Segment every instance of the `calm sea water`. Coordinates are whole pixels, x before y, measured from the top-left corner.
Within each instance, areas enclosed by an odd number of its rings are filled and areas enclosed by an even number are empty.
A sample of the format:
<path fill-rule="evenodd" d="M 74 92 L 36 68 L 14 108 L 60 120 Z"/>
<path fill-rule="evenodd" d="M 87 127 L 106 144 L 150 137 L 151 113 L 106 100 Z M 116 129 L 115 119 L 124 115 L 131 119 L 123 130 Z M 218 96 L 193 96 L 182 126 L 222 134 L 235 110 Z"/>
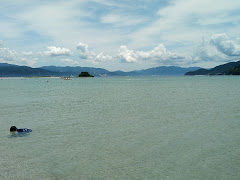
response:
<path fill-rule="evenodd" d="M 22 78 L 0 79 L 0 179 L 170 179 L 212 179 L 240 179 L 240 77 L 234 76 L 218 76 L 216 77 L 122 77 L 108 78 L 74 79 L 67 81 L 60 79 L 32 78 Z M 12 124 L 20 128 L 30 128 L 34 131 L 30 135 L 21 137 L 9 137 L 9 129 Z"/>

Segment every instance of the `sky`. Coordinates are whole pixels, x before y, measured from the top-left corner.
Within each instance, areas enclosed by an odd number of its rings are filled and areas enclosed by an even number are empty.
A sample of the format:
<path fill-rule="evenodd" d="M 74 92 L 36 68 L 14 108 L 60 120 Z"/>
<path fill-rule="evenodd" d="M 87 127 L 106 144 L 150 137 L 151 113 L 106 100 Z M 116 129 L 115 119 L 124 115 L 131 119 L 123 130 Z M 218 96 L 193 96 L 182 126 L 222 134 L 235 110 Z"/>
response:
<path fill-rule="evenodd" d="M 195 66 L 208 68 L 228 62 L 240 60 L 240 0 L 90 0 L 70 0 L 66 1 L 56 0 L 0 0 L 0 63 L 5 62 L 11 64 L 25 65 L 33 67 L 38 67 L 50 65 L 61 66 L 78 66 L 99 67 L 111 70 L 121 70 L 126 71 L 161 66 L 172 66 L 191 67 Z"/>

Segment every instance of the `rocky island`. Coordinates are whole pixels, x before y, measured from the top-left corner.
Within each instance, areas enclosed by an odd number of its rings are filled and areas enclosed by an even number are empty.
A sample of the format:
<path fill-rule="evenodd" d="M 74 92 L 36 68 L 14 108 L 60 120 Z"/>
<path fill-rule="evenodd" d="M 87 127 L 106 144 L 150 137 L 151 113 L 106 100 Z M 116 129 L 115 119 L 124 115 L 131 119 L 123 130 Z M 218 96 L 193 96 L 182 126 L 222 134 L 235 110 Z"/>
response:
<path fill-rule="evenodd" d="M 87 72 L 81 72 L 79 75 L 79 77 L 95 77 Z"/>

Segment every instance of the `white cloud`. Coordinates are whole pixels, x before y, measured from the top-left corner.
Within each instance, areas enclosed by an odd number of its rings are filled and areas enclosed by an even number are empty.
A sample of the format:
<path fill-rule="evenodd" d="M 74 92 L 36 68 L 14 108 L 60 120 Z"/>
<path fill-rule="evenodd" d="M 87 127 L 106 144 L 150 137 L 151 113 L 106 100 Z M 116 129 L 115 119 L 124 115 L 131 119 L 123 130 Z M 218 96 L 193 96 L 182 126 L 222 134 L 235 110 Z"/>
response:
<path fill-rule="evenodd" d="M 39 58 L 32 58 L 30 59 L 28 58 L 23 57 L 19 59 L 16 63 L 16 64 L 20 65 L 24 65 L 32 67 L 35 65 L 38 59 Z"/>
<path fill-rule="evenodd" d="M 3 47 L 0 47 L 0 62 L 9 63 L 9 64 L 24 65 L 31 66 L 35 65 L 38 59 L 39 58 L 32 58 L 34 57 L 28 58 L 26 58 L 24 54 L 25 53 L 20 53 L 16 51 L 6 47 L 1 46 Z"/>
<path fill-rule="evenodd" d="M 2 62 L 6 62 L 13 61 L 15 59 L 17 52 L 14 50 L 12 50 L 8 48 L 4 47 L 0 47 L 0 59 Z"/>
<path fill-rule="evenodd" d="M 60 62 L 62 62 L 64 65 L 69 66 L 75 66 L 80 65 L 79 62 L 68 58 L 64 59 L 61 59 Z"/>
<path fill-rule="evenodd" d="M 96 64 L 104 62 L 108 62 L 112 61 L 113 63 L 114 58 L 110 55 L 106 54 L 103 52 L 97 53 L 92 50 L 90 50 L 88 49 L 88 45 L 84 43 L 79 42 L 76 47 L 77 50 L 79 50 L 78 52 L 80 59 L 84 59 L 94 64 Z"/>
<path fill-rule="evenodd" d="M 77 47 L 80 59 L 85 59 L 85 60 L 94 64 L 103 63 L 110 63 L 108 62 L 115 63 L 142 63 L 143 61 L 148 62 L 152 64 L 153 63 L 169 65 L 176 63 L 180 64 L 181 62 L 180 61 L 187 58 L 187 57 L 167 50 L 165 46 L 162 44 L 160 44 L 151 50 L 147 51 L 142 51 L 132 50 L 128 48 L 128 47 L 124 45 L 120 46 L 118 53 L 114 55 L 105 54 L 104 52 L 97 53 L 93 51 L 88 49 L 88 45 L 83 43 L 78 43 Z"/>
<path fill-rule="evenodd" d="M 222 53 L 228 56 L 240 56 L 240 42 L 239 44 L 236 40 L 236 42 L 232 40 L 230 40 L 230 38 L 225 34 L 216 34 L 211 37 L 211 41 L 210 41 L 212 45 L 213 45 Z"/>
<path fill-rule="evenodd" d="M 88 45 L 80 42 L 78 43 L 76 48 L 82 53 L 87 53 L 88 51 Z"/>
<path fill-rule="evenodd" d="M 48 49 L 48 51 L 46 51 L 45 50 L 44 55 L 53 56 L 69 56 L 71 55 L 71 51 L 69 49 L 65 48 L 58 47 L 52 46 L 47 47 Z"/>
<path fill-rule="evenodd" d="M 108 14 L 106 15 L 101 17 L 101 22 L 107 24 L 111 24 L 115 26 L 116 27 L 136 26 L 136 25 L 145 23 L 148 19 L 146 17 L 142 16 L 134 16 L 127 14 Z"/>
<path fill-rule="evenodd" d="M 122 62 L 126 62 L 131 63 L 145 60 L 148 61 L 156 61 L 162 63 L 175 63 L 171 61 L 178 61 L 185 58 L 185 57 L 169 51 L 166 48 L 163 44 L 160 44 L 152 50 L 148 51 L 138 51 L 130 50 L 126 47 L 128 46 L 121 46 L 120 48 L 118 57 Z"/>
<path fill-rule="evenodd" d="M 109 55 L 105 54 L 102 52 L 98 54 L 95 59 L 95 62 L 108 62 L 113 61 L 113 57 Z"/>
<path fill-rule="evenodd" d="M 30 56 L 34 54 L 33 53 L 32 51 L 25 51 L 21 53 L 26 56 Z"/>
<path fill-rule="evenodd" d="M 228 60 L 227 56 L 221 53 L 213 46 L 211 44 L 209 41 L 210 40 L 203 40 L 203 41 L 200 45 L 196 46 L 196 47 L 189 63 L 193 65 L 193 64 L 198 66 L 207 67 L 213 67 L 219 64 L 219 63 L 223 63 L 227 61 Z"/>
<path fill-rule="evenodd" d="M 112 7 L 123 8 L 125 8 L 123 7 L 127 5 L 124 5 L 124 1 L 122 4 L 122 1 L 110 0 L 93 0 L 94 2 L 107 6 Z"/>
<path fill-rule="evenodd" d="M 99 16 L 98 12 L 93 9 L 85 7 L 91 2 L 85 0 L 75 1 L 62 1 L 57 3 L 54 1 L 48 1 L 33 3 L 27 8 L 22 8 L 18 11 L 14 13 L 8 13 L 12 17 L 18 17 L 18 22 L 22 22 L 24 25 L 24 31 L 27 32 L 31 31 L 35 32 L 48 40 L 53 41 L 58 44 L 64 43 L 62 44 L 73 49 L 75 42 L 76 44 L 79 40 L 87 42 L 93 46 L 99 44 L 110 47 L 120 39 L 121 35 L 115 32 L 111 29 L 102 28 L 99 25 Z M 94 4 L 94 8 L 100 8 L 98 4 Z M 91 21 L 87 20 L 91 18 Z M 17 31 L 21 31 L 18 28 Z"/>
<path fill-rule="evenodd" d="M 193 52 L 193 54 L 191 54 L 191 57 L 188 66 L 190 65 L 193 66 L 197 66 L 209 68 L 225 63 L 239 60 L 239 55 L 237 55 L 239 51 L 239 45 L 238 38 L 235 39 L 237 40 L 230 40 L 230 38 L 224 33 L 222 34 L 215 34 L 208 38 L 202 40 L 202 43 L 198 45 L 194 48 L 192 48 Z"/>
<path fill-rule="evenodd" d="M 126 47 L 128 46 L 120 46 L 119 55 L 119 59 L 123 62 L 129 62 L 127 63 L 137 62 L 137 57 L 136 53 L 132 50 L 130 50 Z"/>
<path fill-rule="evenodd" d="M 87 44 L 79 42 L 76 47 L 76 48 L 78 51 L 78 52 L 80 59 L 90 60 L 94 59 L 96 55 L 95 54 L 93 51 L 89 51 L 88 46 Z"/>
<path fill-rule="evenodd" d="M 204 35 L 208 34 L 216 33 L 222 30 L 223 31 L 227 32 L 231 31 L 237 33 L 237 29 L 236 25 L 240 26 L 239 25 L 240 17 L 239 13 L 240 1 L 232 0 L 175 0 L 169 5 L 158 10 L 158 17 L 149 24 L 133 33 L 129 35 L 132 41 L 130 45 L 135 46 L 140 46 L 144 47 L 160 41 L 166 43 L 166 42 L 171 43 L 188 42 L 193 44 L 200 40 Z M 229 25 L 230 24 L 235 24 L 235 26 Z"/>

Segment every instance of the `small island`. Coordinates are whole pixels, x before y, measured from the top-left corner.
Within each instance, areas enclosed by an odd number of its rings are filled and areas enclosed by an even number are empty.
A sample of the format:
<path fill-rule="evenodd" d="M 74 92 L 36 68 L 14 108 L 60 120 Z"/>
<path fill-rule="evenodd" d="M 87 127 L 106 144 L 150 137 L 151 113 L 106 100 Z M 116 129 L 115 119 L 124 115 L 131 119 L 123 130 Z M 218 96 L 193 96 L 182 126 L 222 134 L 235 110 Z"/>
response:
<path fill-rule="evenodd" d="M 79 75 L 79 77 L 95 77 L 87 72 L 81 72 Z"/>

